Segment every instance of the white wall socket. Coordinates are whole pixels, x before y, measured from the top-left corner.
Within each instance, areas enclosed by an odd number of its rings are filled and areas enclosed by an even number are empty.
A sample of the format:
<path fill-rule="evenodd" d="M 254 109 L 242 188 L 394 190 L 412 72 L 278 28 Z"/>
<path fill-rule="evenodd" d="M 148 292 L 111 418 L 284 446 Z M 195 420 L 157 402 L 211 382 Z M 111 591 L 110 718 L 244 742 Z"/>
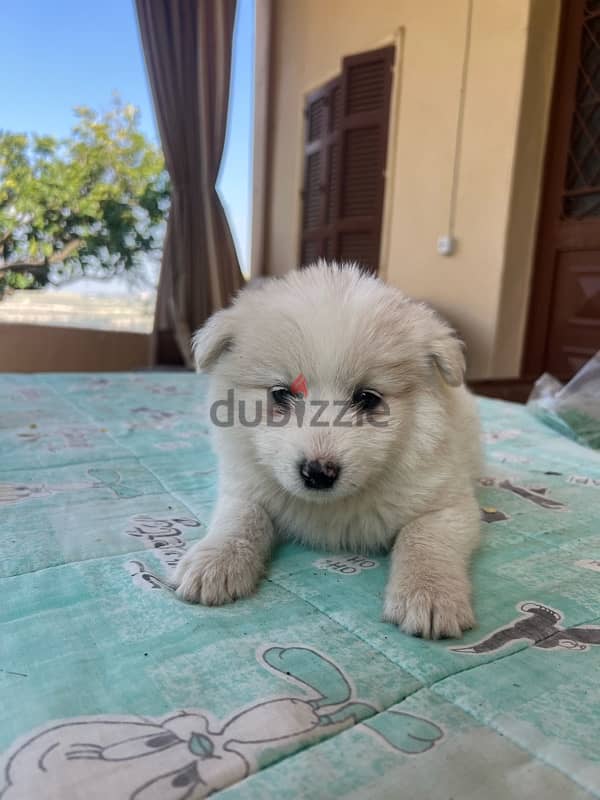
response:
<path fill-rule="evenodd" d="M 455 250 L 456 243 L 456 239 L 452 236 L 447 235 L 443 235 L 438 237 L 437 244 L 437 251 L 439 255 L 445 256 L 449 256 L 453 254 Z"/>

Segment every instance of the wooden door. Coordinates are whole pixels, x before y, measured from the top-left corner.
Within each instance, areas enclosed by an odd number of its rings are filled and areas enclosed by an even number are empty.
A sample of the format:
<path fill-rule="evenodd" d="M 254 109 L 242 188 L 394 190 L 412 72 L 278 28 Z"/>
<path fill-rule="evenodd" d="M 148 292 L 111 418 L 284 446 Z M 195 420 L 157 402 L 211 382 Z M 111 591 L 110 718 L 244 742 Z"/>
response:
<path fill-rule="evenodd" d="M 536 262 L 534 273 L 523 374 L 536 376 L 546 371 L 565 379 L 573 375 L 600 347 L 600 0 L 564 0 L 554 97 L 550 126 Z"/>

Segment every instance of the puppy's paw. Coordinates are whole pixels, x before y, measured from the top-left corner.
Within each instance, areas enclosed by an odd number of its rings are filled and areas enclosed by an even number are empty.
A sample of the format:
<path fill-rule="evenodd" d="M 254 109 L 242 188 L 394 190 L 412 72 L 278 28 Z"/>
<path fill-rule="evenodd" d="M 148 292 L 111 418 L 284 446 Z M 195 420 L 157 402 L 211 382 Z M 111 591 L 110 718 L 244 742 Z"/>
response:
<path fill-rule="evenodd" d="M 264 572 L 264 565 L 253 549 L 242 542 L 233 541 L 217 543 L 202 540 L 181 560 L 174 577 L 174 581 L 177 586 L 176 594 L 183 600 L 210 606 L 222 605 L 250 595 L 254 592 Z"/>
<path fill-rule="evenodd" d="M 419 588 L 418 586 L 406 591 L 397 591 L 388 589 L 385 600 L 383 617 L 385 621 L 397 624 L 405 633 L 429 639 L 450 638 L 461 638 L 463 631 L 473 628 L 475 620 L 467 592 L 449 592 L 442 589 Z"/>

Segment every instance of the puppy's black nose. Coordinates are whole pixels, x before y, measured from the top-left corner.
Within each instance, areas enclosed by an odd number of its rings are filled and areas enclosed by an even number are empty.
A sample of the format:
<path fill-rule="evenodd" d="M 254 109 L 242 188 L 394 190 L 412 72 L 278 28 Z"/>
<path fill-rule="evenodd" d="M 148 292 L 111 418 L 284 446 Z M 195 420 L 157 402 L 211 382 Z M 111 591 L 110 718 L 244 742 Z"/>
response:
<path fill-rule="evenodd" d="M 305 461 L 300 464 L 300 474 L 306 488 L 318 490 L 326 490 L 331 488 L 337 479 L 340 471 L 339 467 L 332 461 L 313 460 L 309 461 Z"/>

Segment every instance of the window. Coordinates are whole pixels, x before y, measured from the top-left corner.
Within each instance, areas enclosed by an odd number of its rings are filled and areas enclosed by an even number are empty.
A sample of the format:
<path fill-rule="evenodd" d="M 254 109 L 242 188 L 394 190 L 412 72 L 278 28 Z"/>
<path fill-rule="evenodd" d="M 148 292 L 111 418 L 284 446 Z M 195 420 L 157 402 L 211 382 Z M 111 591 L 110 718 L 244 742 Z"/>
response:
<path fill-rule="evenodd" d="M 2 114 L 0 137 L 0 324 L 23 324 L 144 333 L 152 330 L 160 261 L 168 203 L 168 188 L 139 41 L 134 4 L 115 0 L 92 6 L 73 0 L 62 0 L 58 3 L 17 3 L 3 15 L 3 51 L 8 64 L 27 51 L 29 56 L 0 87 Z"/>
<path fill-rule="evenodd" d="M 255 5 L 254 0 L 238 0 L 234 34 L 227 134 L 218 182 L 218 191 L 227 215 L 230 228 L 236 247 L 241 270 L 247 278 L 250 274 L 250 235 L 252 212 L 252 174 L 254 81 Z"/>
<path fill-rule="evenodd" d="M 305 108 L 305 132 L 300 259 L 303 266 L 320 259 L 358 262 L 375 273 L 379 266 L 385 175 L 394 46 L 346 57 L 342 64 L 342 73 L 307 96 Z"/>

